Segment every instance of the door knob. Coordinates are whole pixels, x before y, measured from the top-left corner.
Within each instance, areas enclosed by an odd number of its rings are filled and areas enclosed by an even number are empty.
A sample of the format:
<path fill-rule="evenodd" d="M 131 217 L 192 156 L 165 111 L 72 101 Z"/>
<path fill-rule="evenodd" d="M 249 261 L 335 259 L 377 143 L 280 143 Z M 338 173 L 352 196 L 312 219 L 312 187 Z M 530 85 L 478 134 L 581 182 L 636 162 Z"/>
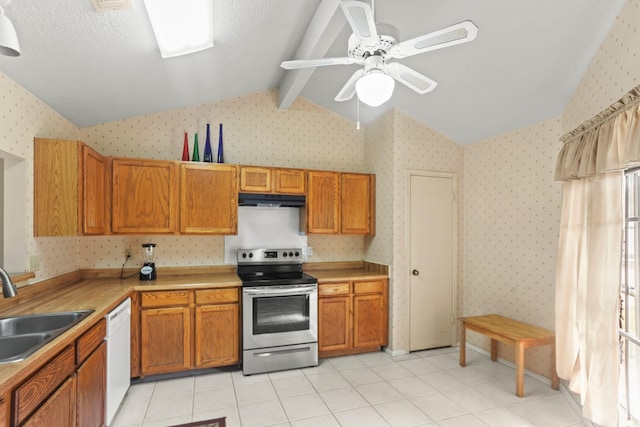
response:
<path fill-rule="evenodd" d="M 412 274 L 415 276 L 418 276 L 420 274 L 418 270 L 417 269 L 413 269 L 415 270 L 412 270 Z"/>

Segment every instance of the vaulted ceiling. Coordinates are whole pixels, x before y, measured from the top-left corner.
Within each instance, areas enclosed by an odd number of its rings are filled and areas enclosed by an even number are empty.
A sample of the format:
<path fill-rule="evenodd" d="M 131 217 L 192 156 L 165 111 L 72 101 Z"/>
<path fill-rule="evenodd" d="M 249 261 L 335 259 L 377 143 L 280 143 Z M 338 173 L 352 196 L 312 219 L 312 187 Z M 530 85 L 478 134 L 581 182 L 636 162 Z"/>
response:
<path fill-rule="evenodd" d="M 276 88 L 280 88 L 279 108 L 287 108 L 298 95 L 355 122 L 357 98 L 340 103 L 333 99 L 359 65 L 340 65 L 307 70 L 284 71 L 279 64 L 285 60 L 345 56 L 350 29 L 337 0 L 213 0 L 214 20 L 214 48 L 169 60 L 160 56 L 142 0 L 132 0 L 133 9 L 103 13 L 95 12 L 90 0 L 13 0 L 4 10 L 17 29 L 23 55 L 14 58 L 0 56 L 0 71 L 12 78 L 76 125 L 82 127 L 189 105 L 196 105 Z M 377 108 L 360 105 L 360 120 L 364 125 L 394 107 L 460 144 L 466 144 L 560 115 L 620 10 L 625 0 L 490 0 L 375 0 L 375 22 L 395 25 L 403 41 L 468 19 L 480 29 L 475 41 L 399 60 L 439 83 L 435 90 L 422 96 L 397 83 L 391 100 Z"/>

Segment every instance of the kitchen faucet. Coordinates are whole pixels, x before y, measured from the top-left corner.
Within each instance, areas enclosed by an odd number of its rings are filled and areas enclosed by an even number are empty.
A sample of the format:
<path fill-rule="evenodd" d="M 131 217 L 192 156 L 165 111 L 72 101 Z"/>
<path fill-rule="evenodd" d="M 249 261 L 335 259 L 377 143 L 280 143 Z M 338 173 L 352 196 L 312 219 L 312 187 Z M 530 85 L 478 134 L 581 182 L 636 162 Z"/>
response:
<path fill-rule="evenodd" d="M 17 296 L 17 289 L 15 285 L 11 280 L 7 272 L 0 266 L 0 279 L 2 282 L 2 289 L 4 298 L 9 298 Z"/>

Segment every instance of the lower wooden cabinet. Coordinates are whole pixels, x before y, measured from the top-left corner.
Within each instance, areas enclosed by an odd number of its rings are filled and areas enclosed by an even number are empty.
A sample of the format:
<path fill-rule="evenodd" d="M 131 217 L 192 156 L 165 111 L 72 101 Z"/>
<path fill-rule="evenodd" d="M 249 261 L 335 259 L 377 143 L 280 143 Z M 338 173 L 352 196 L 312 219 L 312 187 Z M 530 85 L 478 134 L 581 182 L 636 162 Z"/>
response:
<path fill-rule="evenodd" d="M 82 365 L 77 369 L 76 378 L 77 385 L 76 408 L 77 427 L 99 427 L 104 425 L 105 415 L 106 381 L 106 341 L 103 340 L 99 346 L 86 359 Z"/>
<path fill-rule="evenodd" d="M 239 287 L 227 288 L 174 291 L 141 292 L 140 341 L 141 376 L 177 372 L 193 369 L 232 365 L 239 362 L 240 311 L 239 306 Z"/>
<path fill-rule="evenodd" d="M 9 412 L 10 398 L 8 394 L 6 395 L 0 395 L 0 427 L 9 427 Z"/>
<path fill-rule="evenodd" d="M 240 317 L 239 300 L 239 288 L 227 288 L 225 289 L 195 290 L 195 367 L 201 368 L 237 364 L 239 360 L 240 345 L 239 340 L 240 332 L 239 321 Z"/>
<path fill-rule="evenodd" d="M 190 338 L 191 323 L 189 307 L 166 307 L 162 308 L 143 309 L 141 313 L 142 330 L 141 351 L 142 373 L 146 375 L 180 371 L 190 368 L 191 351 Z"/>
<path fill-rule="evenodd" d="M 47 363 L 15 390 L 13 394 L 13 424 L 20 425 L 29 419 L 36 410 L 48 399 L 51 394 L 55 392 L 66 379 L 74 375 L 75 367 L 75 358 L 74 345 L 70 345 Z M 64 423 L 63 425 L 74 425 L 74 423 Z M 75 390 L 73 390 L 73 396 L 75 396 Z"/>
<path fill-rule="evenodd" d="M 0 427 L 15 426 L 56 426 L 99 427 L 104 425 L 105 417 L 106 373 L 106 322 L 104 318 L 94 324 L 90 329 L 42 366 L 11 392 L 11 396 L 0 396 Z M 9 398 L 11 398 L 12 411 L 10 420 L 4 418 L 9 418 Z"/>
<path fill-rule="evenodd" d="M 74 420 L 76 391 L 75 382 L 76 378 L 73 376 L 65 381 L 52 396 L 43 403 L 40 407 L 22 426 L 27 427 L 72 426 L 76 425 Z"/>
<path fill-rule="evenodd" d="M 327 283 L 319 282 L 318 314 L 319 318 L 319 357 L 326 357 L 375 351 L 388 344 L 388 281 L 384 279 Z"/>

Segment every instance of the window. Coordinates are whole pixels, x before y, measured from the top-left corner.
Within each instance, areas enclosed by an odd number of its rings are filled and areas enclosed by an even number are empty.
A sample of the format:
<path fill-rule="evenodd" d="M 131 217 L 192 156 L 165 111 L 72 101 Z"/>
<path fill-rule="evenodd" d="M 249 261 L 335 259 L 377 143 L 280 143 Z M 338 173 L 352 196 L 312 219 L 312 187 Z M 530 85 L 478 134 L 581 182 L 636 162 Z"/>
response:
<path fill-rule="evenodd" d="M 638 299 L 638 291 L 640 287 L 640 169 L 628 171 L 625 177 L 626 190 L 625 195 L 625 228 L 623 254 L 623 270 L 620 297 L 620 333 L 621 359 L 620 382 L 621 426 L 623 420 L 628 420 L 631 425 L 639 425 L 640 415 L 640 305 Z"/>
<path fill-rule="evenodd" d="M 26 164 L 25 160 L 12 154 L 0 150 L 0 265 L 10 272 L 24 272 L 26 268 L 26 190 Z"/>

